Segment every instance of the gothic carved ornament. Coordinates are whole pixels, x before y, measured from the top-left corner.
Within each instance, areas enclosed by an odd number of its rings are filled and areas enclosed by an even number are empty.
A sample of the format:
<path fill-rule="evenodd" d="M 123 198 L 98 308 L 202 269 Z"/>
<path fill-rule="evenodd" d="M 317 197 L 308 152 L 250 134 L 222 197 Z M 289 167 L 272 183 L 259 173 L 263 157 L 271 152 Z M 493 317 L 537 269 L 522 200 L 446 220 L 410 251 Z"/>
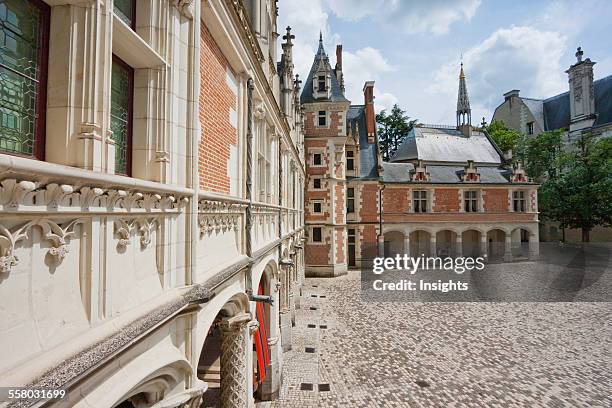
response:
<path fill-rule="evenodd" d="M 218 234 L 226 232 L 230 230 L 237 232 L 239 228 L 241 219 L 245 209 L 245 205 L 241 204 L 208 200 L 199 200 L 198 223 L 200 230 L 200 236 L 211 235 L 214 233 Z"/>
<path fill-rule="evenodd" d="M 0 180 L 0 211 L 11 212 L 18 212 L 24 210 L 38 212 L 56 211 L 61 212 L 89 212 L 94 210 L 98 213 L 102 212 L 115 213 L 150 213 L 181 212 L 190 200 L 187 196 L 179 197 L 172 194 L 163 194 L 111 188 L 104 188 L 96 186 L 75 186 L 67 184 L 49 183 L 43 183 L 35 181 L 11 179 Z"/>
<path fill-rule="evenodd" d="M 132 233 L 137 232 L 140 236 L 140 243 L 142 248 L 146 248 L 151 242 L 151 236 L 157 225 L 159 225 L 159 219 L 156 217 L 146 218 L 148 217 L 140 217 L 142 218 L 122 219 L 115 220 L 115 231 L 119 237 L 118 244 L 118 248 L 122 250 L 126 248 L 130 243 Z"/>
<path fill-rule="evenodd" d="M 60 225 L 48 219 L 38 219 L 27 223 L 21 226 L 10 229 L 0 224 L 0 274 L 10 273 L 11 269 L 19 263 L 19 259 L 14 253 L 17 243 L 27 238 L 33 227 L 37 226 L 41 228 L 43 233 L 43 239 L 51 242 L 52 245 L 48 253 L 55 258 L 57 262 L 61 262 L 69 252 L 68 242 L 74 235 L 76 225 L 85 221 L 81 218 L 64 223 Z"/>

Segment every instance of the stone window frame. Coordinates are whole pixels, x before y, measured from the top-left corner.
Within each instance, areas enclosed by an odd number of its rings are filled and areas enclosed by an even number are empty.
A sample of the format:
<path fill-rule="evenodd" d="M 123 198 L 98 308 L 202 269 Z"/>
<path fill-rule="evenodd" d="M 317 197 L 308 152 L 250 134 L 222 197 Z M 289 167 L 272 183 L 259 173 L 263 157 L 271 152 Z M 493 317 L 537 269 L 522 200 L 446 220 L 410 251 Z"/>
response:
<path fill-rule="evenodd" d="M 483 212 L 483 208 L 482 191 L 479 189 L 462 189 L 460 195 L 461 200 L 460 205 L 460 212 L 467 213 L 476 213 Z M 475 192 L 476 210 L 474 211 L 466 211 L 465 204 L 466 206 L 465 199 L 466 201 L 465 194 L 468 192 Z"/>
<path fill-rule="evenodd" d="M 356 189 L 353 187 L 347 187 L 346 192 L 346 213 L 348 214 L 352 214 L 356 213 L 357 210 L 356 205 Z M 352 211 L 349 211 L 349 202 L 352 202 Z M 349 195 L 349 190 L 352 190 L 353 194 L 351 198 Z"/>
<path fill-rule="evenodd" d="M 322 226 L 315 226 L 311 227 L 310 235 L 309 239 L 311 244 L 320 245 L 324 245 L 325 243 L 324 231 Z M 314 231 L 318 229 L 320 232 L 320 241 L 315 241 L 315 235 Z"/>
<path fill-rule="evenodd" d="M 532 121 L 526 123 L 526 133 L 529 135 L 533 135 L 534 133 L 534 122 Z"/>
<path fill-rule="evenodd" d="M 312 214 L 323 214 L 324 212 L 323 204 L 324 204 L 323 200 L 319 199 L 314 199 L 310 200 L 310 209 Z M 315 211 L 316 205 L 317 203 L 319 206 L 320 211 Z"/>
<path fill-rule="evenodd" d="M 41 0 L 24 0 L 39 9 L 41 14 L 39 24 L 39 48 L 37 51 L 37 57 L 38 61 L 37 66 L 39 73 L 37 80 L 35 102 L 35 111 L 36 115 L 34 122 L 32 154 L 27 154 L 15 151 L 4 150 L 0 150 L 0 154 L 4 154 L 17 156 L 44 161 L 45 157 L 46 129 L 47 122 L 46 118 L 47 104 L 48 63 L 49 55 L 50 35 L 51 7 L 45 2 Z"/>
<path fill-rule="evenodd" d="M 316 111 L 315 128 L 329 128 L 331 116 L 330 115 L 330 111 L 326 110 L 321 110 L 317 109 Z M 321 117 L 325 119 L 325 123 L 321 126 L 320 121 Z M 321 115 L 321 112 L 324 112 L 324 115 Z"/>
<path fill-rule="evenodd" d="M 325 156 L 325 152 L 323 148 L 313 148 L 309 149 L 309 156 L 310 158 L 309 163 L 311 167 L 324 167 L 326 166 L 324 158 Z M 321 156 L 321 163 L 319 164 L 315 164 L 314 156 L 318 154 Z"/>
<path fill-rule="evenodd" d="M 509 209 L 510 212 L 521 213 L 526 213 L 530 212 L 530 193 L 529 189 L 509 189 L 509 198 L 510 202 Z M 524 211 L 519 211 L 515 210 L 514 202 L 515 200 L 515 193 L 522 193 L 522 199 L 524 203 Z"/>
<path fill-rule="evenodd" d="M 313 177 L 312 180 L 312 188 L 310 189 L 318 191 L 323 189 L 323 181 L 322 177 Z M 319 187 L 316 186 L 316 181 L 319 181 Z"/>
<path fill-rule="evenodd" d="M 416 188 L 418 189 L 411 189 L 411 212 L 416 214 L 429 213 L 434 212 L 432 211 L 433 205 L 433 195 L 430 189 Z M 415 211 L 416 207 L 415 194 L 417 192 L 425 192 L 425 198 L 424 198 L 426 206 L 426 211 Z M 418 198 L 422 202 L 423 198 Z"/>

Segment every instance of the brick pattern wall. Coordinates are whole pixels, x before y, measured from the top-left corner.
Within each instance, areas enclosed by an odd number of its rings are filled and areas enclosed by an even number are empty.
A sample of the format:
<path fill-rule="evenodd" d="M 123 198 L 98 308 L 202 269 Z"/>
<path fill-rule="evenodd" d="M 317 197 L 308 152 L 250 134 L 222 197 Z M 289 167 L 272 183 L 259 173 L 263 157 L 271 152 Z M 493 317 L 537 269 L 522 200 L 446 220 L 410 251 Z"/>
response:
<path fill-rule="evenodd" d="M 329 256 L 331 249 L 331 245 L 327 244 L 307 244 L 305 250 L 305 263 L 308 265 L 329 265 Z"/>
<path fill-rule="evenodd" d="M 344 228 L 339 228 L 335 230 L 336 252 L 335 261 L 337 264 L 341 264 L 347 262 L 346 257 L 346 252 L 347 248 L 345 248 L 345 232 Z"/>
<path fill-rule="evenodd" d="M 509 193 L 507 189 L 482 189 L 483 204 L 484 212 L 495 212 L 500 213 L 509 211 L 508 205 L 508 201 Z"/>
<path fill-rule="evenodd" d="M 318 121 L 318 112 L 305 112 L 304 119 L 304 127 L 305 137 L 331 137 L 340 136 L 342 133 L 342 121 L 345 116 L 342 112 L 334 111 L 328 113 L 328 126 L 320 127 L 315 125 Z M 325 110 L 322 106 L 321 110 Z"/>
<path fill-rule="evenodd" d="M 433 208 L 434 212 L 459 212 L 460 208 L 460 205 L 458 193 L 458 189 L 453 189 L 449 188 L 447 189 L 439 188 L 434 190 L 435 200 Z"/>
<path fill-rule="evenodd" d="M 200 66 L 201 81 L 199 98 L 200 106 L 199 117 L 201 124 L 201 130 L 200 141 L 198 150 L 200 187 L 204 190 L 222 193 L 230 193 L 230 179 L 228 175 L 228 162 L 230 158 L 230 146 L 237 146 L 237 130 L 230 122 L 230 109 L 236 109 L 236 96 L 226 81 L 227 70 L 231 69 L 227 60 L 203 23 L 200 34 L 201 47 Z"/>
<path fill-rule="evenodd" d="M 386 187 L 383 193 L 383 207 L 385 213 L 391 213 L 396 214 L 407 213 L 410 211 L 411 205 L 410 188 L 392 188 Z"/>
<path fill-rule="evenodd" d="M 364 184 L 361 189 L 360 200 L 359 217 L 362 222 L 376 222 L 378 218 L 378 184 Z"/>
<path fill-rule="evenodd" d="M 344 184 L 338 183 L 335 187 L 335 198 L 336 202 L 334 203 L 335 209 L 335 223 L 344 224 L 345 222 L 346 205 L 345 190 Z"/>

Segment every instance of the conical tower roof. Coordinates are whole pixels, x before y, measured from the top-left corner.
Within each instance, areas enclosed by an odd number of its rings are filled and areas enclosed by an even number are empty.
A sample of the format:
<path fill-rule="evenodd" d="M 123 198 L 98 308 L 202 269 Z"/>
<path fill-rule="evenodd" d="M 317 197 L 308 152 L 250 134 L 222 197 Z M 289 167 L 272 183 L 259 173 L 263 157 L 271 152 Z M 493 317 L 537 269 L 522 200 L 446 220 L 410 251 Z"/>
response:
<path fill-rule="evenodd" d="M 337 102 L 348 102 L 337 79 L 335 71 L 331 66 L 329 60 L 324 48 L 322 34 L 320 32 L 318 49 L 314 57 L 314 60 L 307 78 L 304 85 L 300 100 L 301 103 L 307 103 L 324 101 Z M 313 86 L 314 77 L 318 74 L 323 74 L 330 77 L 331 87 L 330 97 L 327 99 L 315 98 Z"/>

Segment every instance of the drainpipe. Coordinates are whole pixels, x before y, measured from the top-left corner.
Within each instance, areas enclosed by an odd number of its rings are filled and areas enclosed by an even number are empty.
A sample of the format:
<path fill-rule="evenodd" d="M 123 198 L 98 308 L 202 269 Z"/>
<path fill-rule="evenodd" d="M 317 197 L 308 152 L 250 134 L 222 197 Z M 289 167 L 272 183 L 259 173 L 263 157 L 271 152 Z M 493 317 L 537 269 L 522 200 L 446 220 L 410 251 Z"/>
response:
<path fill-rule="evenodd" d="M 386 187 L 386 185 L 381 183 L 383 188 L 379 188 L 379 233 L 377 239 L 378 237 L 378 255 L 382 257 L 383 255 L 384 257 L 384 242 L 383 227 L 383 223 L 382 216 L 383 218 L 382 209 L 382 194 Z"/>
<path fill-rule="evenodd" d="M 246 164 L 247 168 L 246 175 L 246 198 L 248 201 L 245 214 L 245 228 L 246 232 L 245 241 L 245 251 L 247 256 L 251 259 L 252 253 L 252 183 L 253 185 L 252 178 L 252 155 L 253 133 L 253 98 L 254 82 L 252 78 L 247 79 L 247 123 Z M 246 292 L 251 296 L 253 292 L 252 281 L 251 266 L 250 264 L 246 271 Z"/>

